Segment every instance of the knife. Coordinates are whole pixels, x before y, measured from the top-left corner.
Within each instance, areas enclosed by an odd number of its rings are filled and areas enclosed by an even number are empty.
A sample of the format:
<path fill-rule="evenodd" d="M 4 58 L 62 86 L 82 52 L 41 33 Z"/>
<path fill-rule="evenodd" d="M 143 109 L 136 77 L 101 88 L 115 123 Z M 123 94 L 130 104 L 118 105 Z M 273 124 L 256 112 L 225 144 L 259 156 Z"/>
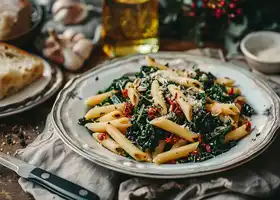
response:
<path fill-rule="evenodd" d="M 31 181 L 64 198 L 67 200 L 100 200 L 100 198 L 94 193 L 88 190 L 69 181 L 48 172 L 40 168 L 28 164 L 21 160 L 14 157 L 0 152 L 0 164 L 16 172 L 18 175 Z"/>

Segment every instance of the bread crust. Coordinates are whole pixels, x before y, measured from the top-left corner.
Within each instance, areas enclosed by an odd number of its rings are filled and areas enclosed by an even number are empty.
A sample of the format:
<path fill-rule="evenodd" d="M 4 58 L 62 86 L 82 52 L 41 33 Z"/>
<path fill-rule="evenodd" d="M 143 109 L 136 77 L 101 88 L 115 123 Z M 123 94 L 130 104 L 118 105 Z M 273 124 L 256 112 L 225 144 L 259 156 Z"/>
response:
<path fill-rule="evenodd" d="M 9 70 L 5 73 L 0 74 L 0 99 L 13 94 L 24 88 L 35 81 L 41 77 L 42 77 L 44 69 L 44 65 L 42 61 L 38 57 L 34 56 L 31 54 L 18 48 L 8 44 L 0 42 L 0 55 L 2 51 L 2 54 L 13 53 L 14 55 L 20 57 L 17 59 L 21 60 L 20 59 L 24 60 L 29 59 L 31 64 L 27 66 L 18 66 L 17 64 L 16 68 L 15 66 L 16 72 L 12 70 L 13 71 Z M 6 58 L 0 56 L 0 60 L 5 59 L 6 61 L 10 59 L 12 64 L 13 60 L 13 56 L 12 58 L 4 57 Z M 1 67 L 5 68 L 6 67 L 2 65 Z"/>
<path fill-rule="evenodd" d="M 0 40 L 5 41 L 10 39 L 21 35 L 25 33 L 29 30 L 31 26 L 32 4 L 27 0 L 5 0 L 1 0 L 0 3 Z"/>

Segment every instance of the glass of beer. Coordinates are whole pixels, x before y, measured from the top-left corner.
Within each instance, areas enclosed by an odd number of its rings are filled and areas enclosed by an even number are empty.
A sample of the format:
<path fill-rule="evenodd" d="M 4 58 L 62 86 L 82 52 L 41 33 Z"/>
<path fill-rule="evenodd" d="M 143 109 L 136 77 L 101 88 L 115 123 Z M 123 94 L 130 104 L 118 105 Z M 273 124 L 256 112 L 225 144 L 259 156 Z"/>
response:
<path fill-rule="evenodd" d="M 158 33 L 158 0 L 103 0 L 103 26 L 102 30 L 103 44 L 103 50 L 109 57 L 122 56 L 139 53 L 144 54 L 153 52 L 157 52 L 159 48 Z"/>

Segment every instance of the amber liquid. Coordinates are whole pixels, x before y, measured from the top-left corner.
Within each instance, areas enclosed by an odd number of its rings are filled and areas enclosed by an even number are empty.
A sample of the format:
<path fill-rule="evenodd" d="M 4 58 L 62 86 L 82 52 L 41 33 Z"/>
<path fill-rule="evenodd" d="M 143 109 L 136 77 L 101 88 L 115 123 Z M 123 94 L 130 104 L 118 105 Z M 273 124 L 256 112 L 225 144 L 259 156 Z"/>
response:
<path fill-rule="evenodd" d="M 131 54 L 135 54 L 140 53 L 144 54 L 153 52 L 157 52 L 159 48 L 158 43 L 158 0 L 103 0 L 103 28 L 102 32 L 103 40 L 103 49 L 106 54 L 111 57 L 119 56 L 123 56 Z"/>

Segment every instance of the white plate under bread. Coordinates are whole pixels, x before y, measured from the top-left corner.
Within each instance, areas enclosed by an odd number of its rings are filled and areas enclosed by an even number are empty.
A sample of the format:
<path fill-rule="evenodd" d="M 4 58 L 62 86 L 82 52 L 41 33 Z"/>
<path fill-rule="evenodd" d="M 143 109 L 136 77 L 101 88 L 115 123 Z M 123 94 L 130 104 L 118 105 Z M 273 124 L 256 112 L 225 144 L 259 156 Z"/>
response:
<path fill-rule="evenodd" d="M 32 55 L 26 52 L 9 45 L 0 42 L 0 108 L 6 107 L 15 104 L 19 103 L 36 96 L 46 88 L 49 84 L 52 78 L 52 68 L 47 62 L 40 58 Z"/>
<path fill-rule="evenodd" d="M 47 87 L 50 82 L 52 78 L 52 70 L 50 64 L 43 60 L 44 68 L 43 76 L 34 82 L 24 88 L 16 93 L 10 96 L 4 98 L 0 100 L 0 107 L 4 107 L 12 105 L 17 103 L 22 102 L 37 95 L 41 92 Z"/>

